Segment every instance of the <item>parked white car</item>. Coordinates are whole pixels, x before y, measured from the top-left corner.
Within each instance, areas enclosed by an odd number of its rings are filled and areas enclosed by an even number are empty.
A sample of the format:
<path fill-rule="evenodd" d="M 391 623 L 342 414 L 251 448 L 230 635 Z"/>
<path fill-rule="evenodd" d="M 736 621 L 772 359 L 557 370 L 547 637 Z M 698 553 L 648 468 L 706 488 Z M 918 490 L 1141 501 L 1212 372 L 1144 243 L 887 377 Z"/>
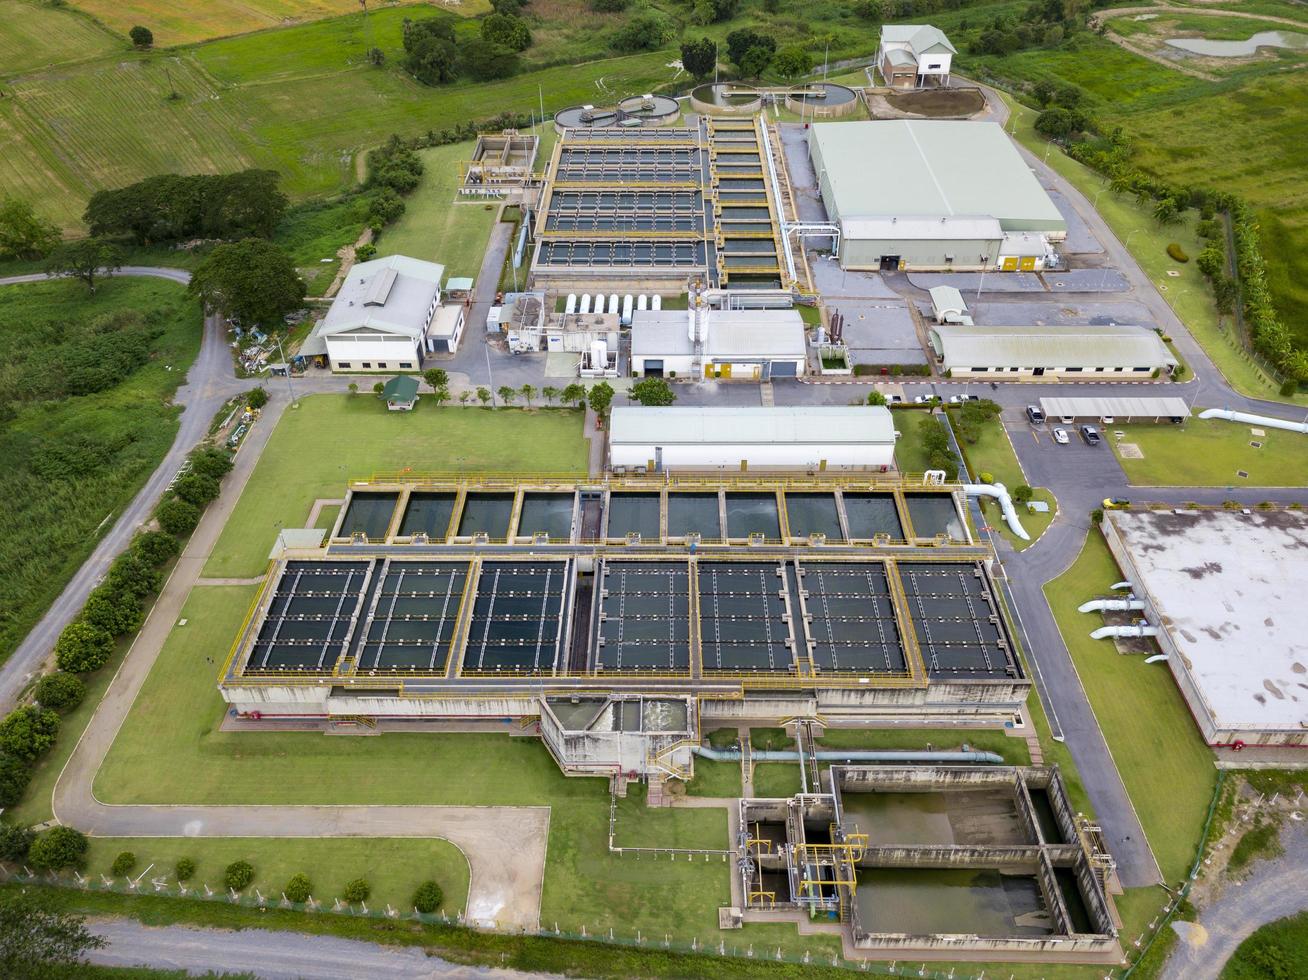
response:
<path fill-rule="evenodd" d="M 1052 431 L 1053 437 L 1055 442 L 1060 445 L 1066 445 L 1070 443 L 1070 438 L 1066 430 L 1060 427 L 1055 427 Z"/>

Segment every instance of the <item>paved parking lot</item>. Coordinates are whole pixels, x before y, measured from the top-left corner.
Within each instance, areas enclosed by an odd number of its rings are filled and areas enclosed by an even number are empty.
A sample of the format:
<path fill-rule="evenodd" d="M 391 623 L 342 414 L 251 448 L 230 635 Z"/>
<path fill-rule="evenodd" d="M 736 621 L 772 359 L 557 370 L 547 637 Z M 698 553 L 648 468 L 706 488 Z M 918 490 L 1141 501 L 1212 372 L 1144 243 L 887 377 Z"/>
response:
<path fill-rule="evenodd" d="M 1107 488 L 1104 492 L 1094 491 L 1099 497 L 1116 495 L 1116 488 L 1125 486 L 1126 478 L 1107 440 L 1112 434 L 1103 432 L 1103 427 L 1096 425 L 1105 439 L 1098 446 L 1090 446 L 1079 436 L 1079 425 L 1064 425 L 1055 419 L 1038 426 L 1029 424 L 1022 408 L 1009 408 L 1003 413 L 1003 423 L 1031 486 L 1071 485 L 1088 488 Z M 1052 431 L 1056 426 L 1067 430 L 1069 438 L 1067 446 L 1055 442 Z"/>
<path fill-rule="evenodd" d="M 1089 229 L 1085 222 L 1066 199 L 1059 191 L 1046 187 L 1045 190 L 1067 223 L 1067 239 L 1057 246 L 1059 251 L 1069 254 L 1102 254 L 1104 250 L 1102 245 Z"/>

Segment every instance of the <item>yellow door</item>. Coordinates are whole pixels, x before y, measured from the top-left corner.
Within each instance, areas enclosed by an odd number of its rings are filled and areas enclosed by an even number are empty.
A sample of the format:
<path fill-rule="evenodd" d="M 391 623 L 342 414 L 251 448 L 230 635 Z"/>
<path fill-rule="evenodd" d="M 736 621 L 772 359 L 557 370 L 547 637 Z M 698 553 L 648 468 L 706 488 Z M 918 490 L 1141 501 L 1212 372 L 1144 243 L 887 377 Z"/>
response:
<path fill-rule="evenodd" d="M 1033 256 L 1021 257 L 1020 267 L 1022 271 L 1035 271 L 1036 258 Z"/>
<path fill-rule="evenodd" d="M 720 377 L 724 379 L 730 379 L 732 375 L 732 366 L 730 362 L 720 365 L 721 372 Z"/>
<path fill-rule="evenodd" d="M 761 374 L 762 372 L 761 365 L 752 365 L 752 376 L 755 381 L 761 379 Z"/>
<path fill-rule="evenodd" d="M 704 375 L 705 379 L 714 377 L 714 368 L 712 364 L 706 363 L 704 367 Z"/>
<path fill-rule="evenodd" d="M 1004 257 L 1002 267 L 1003 271 L 1017 271 L 1018 267 L 1018 259 L 1015 257 Z"/>

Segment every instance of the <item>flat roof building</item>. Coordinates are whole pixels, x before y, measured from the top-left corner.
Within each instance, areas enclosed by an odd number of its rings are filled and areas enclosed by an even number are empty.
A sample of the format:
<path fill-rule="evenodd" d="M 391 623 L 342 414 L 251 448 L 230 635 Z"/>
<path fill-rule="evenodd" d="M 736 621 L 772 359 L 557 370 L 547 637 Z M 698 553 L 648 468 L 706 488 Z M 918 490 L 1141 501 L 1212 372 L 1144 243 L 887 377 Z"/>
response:
<path fill-rule="evenodd" d="M 448 316 L 443 318 L 438 332 L 430 329 L 441 305 L 444 266 L 398 254 L 353 265 L 327 313 L 306 340 L 302 353 L 327 356 L 332 370 L 359 371 L 417 371 L 427 354 L 455 350 L 463 316 L 459 307 L 459 328 L 452 331 Z"/>
<path fill-rule="evenodd" d="M 857 269 L 1023 269 L 1041 269 L 1053 256 L 1048 243 L 1066 237 L 1066 222 L 1002 128 L 995 123 L 939 120 L 885 120 L 816 124 L 810 129 L 809 148 L 828 218 L 841 227 L 841 266 Z"/>
<path fill-rule="evenodd" d="M 1143 616 L 1158 629 L 1157 641 L 1206 742 L 1213 745 L 1303 745 L 1308 734 L 1308 698 L 1303 697 L 1308 675 L 1308 603 L 1304 602 L 1304 583 L 1308 581 L 1308 515 L 1289 511 L 1110 511 L 1100 527 L 1109 547 L 1136 596 L 1144 602 Z"/>
<path fill-rule="evenodd" d="M 1155 371 L 1167 374 L 1179 363 L 1155 331 L 1142 326 L 1124 325 L 1069 327 L 1027 325 L 1013 326 L 970 326 L 939 324 L 930 326 L 929 339 L 941 369 L 954 378 L 972 377 L 997 378 L 1031 376 L 1058 379 L 1083 379 L 1088 375 L 1098 378 L 1150 378 Z"/>
<path fill-rule="evenodd" d="M 884 470 L 894 466 L 895 431 L 889 410 L 881 406 L 813 407 L 659 407 L 623 406 L 613 408 L 609 430 L 610 467 L 705 470 L 803 469 L 808 470 Z"/>
<path fill-rule="evenodd" d="M 632 314 L 631 369 L 636 376 L 689 377 L 754 380 L 799 376 L 806 372 L 807 352 L 804 323 L 796 310 L 705 310 L 698 311 L 637 311 Z M 694 339 L 697 329 L 703 331 L 700 344 Z"/>
<path fill-rule="evenodd" d="M 1040 399 L 1040 406 L 1047 418 L 1084 419 L 1100 419 L 1111 418 L 1118 422 L 1163 421 L 1182 421 L 1191 415 L 1190 408 L 1183 398 L 1171 397 L 1057 397 Z"/>

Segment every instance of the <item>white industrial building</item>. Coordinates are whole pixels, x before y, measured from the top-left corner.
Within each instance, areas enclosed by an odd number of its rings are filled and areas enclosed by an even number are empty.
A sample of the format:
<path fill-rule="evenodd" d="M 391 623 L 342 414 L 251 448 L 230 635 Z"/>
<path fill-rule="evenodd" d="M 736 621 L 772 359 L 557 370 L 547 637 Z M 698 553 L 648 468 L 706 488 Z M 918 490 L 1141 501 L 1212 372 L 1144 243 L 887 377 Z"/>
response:
<path fill-rule="evenodd" d="M 1191 409 L 1184 399 L 1175 397 L 1052 397 L 1039 399 L 1040 407 L 1047 419 L 1071 421 L 1098 420 L 1106 424 L 1140 422 L 1168 422 L 1181 423 L 1191 415 Z"/>
<path fill-rule="evenodd" d="M 1206 741 L 1212 746 L 1300 746 L 1308 744 L 1308 603 L 1304 603 L 1304 583 L 1308 581 L 1308 516 L 1293 511 L 1130 511 L 1108 511 L 1100 528 L 1141 609 L 1137 615 L 1146 620 Z"/>
<path fill-rule="evenodd" d="M 879 406 L 803 407 L 657 407 L 625 406 L 613 408 L 609 430 L 609 462 L 612 469 L 687 470 L 888 470 L 894 466 L 895 430 L 889 409 Z"/>
<path fill-rule="evenodd" d="M 953 56 L 958 52 L 942 31 L 930 25 L 882 25 L 880 32 L 876 63 L 884 81 L 888 86 L 912 88 L 948 86 Z"/>
<path fill-rule="evenodd" d="M 803 375 L 807 366 L 807 350 L 804 323 L 797 310 L 722 310 L 703 308 L 696 310 L 635 311 L 632 315 L 631 366 L 636 376 L 762 380 Z"/>
<path fill-rule="evenodd" d="M 973 326 L 937 324 L 930 326 L 929 339 L 941 369 L 953 378 L 986 378 L 1043 377 L 1053 380 L 1074 380 L 1114 378 L 1149 379 L 1154 373 L 1169 374 L 1179 363 L 1155 330 L 1133 325 L 1081 326 Z"/>
<path fill-rule="evenodd" d="M 1058 263 L 1053 243 L 1066 238 L 1066 221 L 1002 128 L 997 123 L 947 120 L 881 120 L 814 124 L 809 131 L 809 150 L 828 217 L 840 230 L 839 258 L 843 268 L 882 270 L 988 270 L 1037 271 Z"/>
<path fill-rule="evenodd" d="M 355 265 L 346 276 L 326 316 L 316 326 L 300 350 L 302 357 L 326 356 L 333 371 L 388 372 L 420 370 L 427 354 L 455 352 L 465 327 L 465 307 L 461 304 L 441 305 L 444 268 L 441 264 L 395 255 Z"/>
<path fill-rule="evenodd" d="M 960 290 L 955 287 L 946 285 L 930 287 L 929 292 L 934 320 L 938 323 L 972 325 L 972 320 Z"/>

